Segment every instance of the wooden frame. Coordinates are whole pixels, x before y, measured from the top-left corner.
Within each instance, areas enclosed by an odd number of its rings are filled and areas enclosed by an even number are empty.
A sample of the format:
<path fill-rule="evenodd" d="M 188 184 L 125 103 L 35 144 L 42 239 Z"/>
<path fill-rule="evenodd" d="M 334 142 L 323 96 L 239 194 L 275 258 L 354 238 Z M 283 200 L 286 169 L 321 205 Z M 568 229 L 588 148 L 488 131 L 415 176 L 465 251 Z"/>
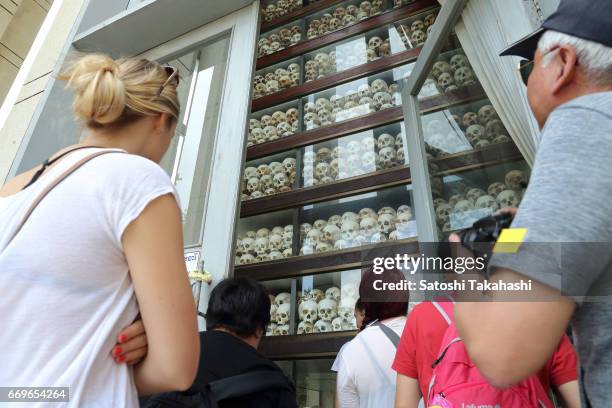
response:
<path fill-rule="evenodd" d="M 307 16 L 318 12 L 334 5 L 344 2 L 346 0 L 320 0 L 297 9 L 285 15 L 268 22 L 262 20 L 260 32 L 264 33 L 277 27 L 279 27 L 289 23 L 294 20 L 300 19 Z"/>
<path fill-rule="evenodd" d="M 413 62 L 418 58 L 421 47 L 411 49 L 383 58 L 342 71 L 329 75 L 317 80 L 308 82 L 271 94 L 253 100 L 251 107 L 251 112 L 255 112 L 264 109 L 310 94 L 321 91 L 325 89 L 340 85 L 362 77 L 372 75 Z"/>
<path fill-rule="evenodd" d="M 300 205 L 321 202 L 403 184 L 410 184 L 410 170 L 406 165 L 340 180 L 330 183 L 300 188 L 286 192 L 242 202 L 241 217 L 248 217 L 264 213 L 295 207 Z"/>
<path fill-rule="evenodd" d="M 291 136 L 251 146 L 247 150 L 247 161 L 279 153 L 301 147 L 329 140 L 392 123 L 403 119 L 402 107 L 396 107 L 373 113 L 349 120 L 340 122 L 327 126 L 298 133 Z M 486 95 L 480 86 L 476 85 L 424 99 L 419 103 L 423 114 L 430 113 L 457 105 L 480 99 L 486 98 Z"/>
<path fill-rule="evenodd" d="M 302 335 L 276 336 L 270 336 L 264 337 L 258 350 L 262 354 L 268 358 L 274 360 L 287 360 L 317 358 L 334 358 L 342 346 L 356 335 L 358 331 L 345 331 L 341 332 L 322 333 Z"/>
<path fill-rule="evenodd" d="M 419 244 L 415 237 L 405 240 L 391 241 L 338 251 L 294 257 L 280 260 L 263 262 L 254 264 L 235 266 L 234 271 L 234 277 L 249 277 L 259 280 L 269 280 L 303 276 L 345 269 L 357 268 L 371 264 L 375 257 L 393 257 L 398 253 L 414 254 L 419 252 Z"/>
<path fill-rule="evenodd" d="M 397 9 L 391 9 L 377 16 L 372 17 L 339 30 L 331 33 L 298 43 L 295 45 L 262 57 L 257 60 L 256 71 L 286 60 L 339 41 L 344 39 L 382 26 L 431 8 L 439 6 L 438 2 L 434 0 L 417 0 L 416 2 Z"/>

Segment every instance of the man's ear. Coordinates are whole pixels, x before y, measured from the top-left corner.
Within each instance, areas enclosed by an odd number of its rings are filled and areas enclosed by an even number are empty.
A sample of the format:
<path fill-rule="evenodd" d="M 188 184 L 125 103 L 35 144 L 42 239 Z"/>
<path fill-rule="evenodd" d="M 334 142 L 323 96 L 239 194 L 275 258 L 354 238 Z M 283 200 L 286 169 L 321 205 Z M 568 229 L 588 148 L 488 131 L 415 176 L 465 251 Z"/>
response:
<path fill-rule="evenodd" d="M 552 90 L 554 94 L 561 92 L 564 88 L 572 83 L 575 78 L 577 70 L 577 58 L 575 48 L 570 45 L 561 45 L 555 52 L 555 57 L 552 63 L 556 64 L 555 70 L 556 78 L 555 78 Z"/>

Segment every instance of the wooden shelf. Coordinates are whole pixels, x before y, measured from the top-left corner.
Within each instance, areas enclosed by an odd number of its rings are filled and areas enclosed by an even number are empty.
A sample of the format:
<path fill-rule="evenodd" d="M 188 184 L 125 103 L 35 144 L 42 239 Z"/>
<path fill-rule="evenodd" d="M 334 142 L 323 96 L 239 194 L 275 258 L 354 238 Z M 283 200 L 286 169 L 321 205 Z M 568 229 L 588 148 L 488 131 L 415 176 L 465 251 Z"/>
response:
<path fill-rule="evenodd" d="M 344 331 L 342 332 L 321 333 L 302 335 L 274 336 L 264 337 L 258 350 L 262 354 L 268 358 L 274 360 L 280 360 L 318 358 L 334 358 L 342 346 L 356 335 L 358 331 Z"/>
<path fill-rule="evenodd" d="M 240 215 L 242 218 L 293 207 L 305 204 L 316 203 L 381 189 L 398 185 L 410 183 L 410 169 L 406 166 L 399 166 L 394 168 L 373 172 L 358 176 L 339 180 L 329 183 L 314 186 L 299 188 L 291 191 L 242 202 Z"/>
<path fill-rule="evenodd" d="M 432 176 L 439 176 L 449 174 L 454 174 L 472 170 L 519 159 L 523 157 L 520 152 L 513 142 L 507 142 L 505 143 L 493 144 L 480 149 L 463 152 L 435 159 L 432 162 L 439 166 L 439 171 Z"/>
<path fill-rule="evenodd" d="M 343 2 L 344 0 L 320 0 L 310 4 L 309 4 L 293 11 L 292 12 L 268 22 L 262 21 L 260 28 L 260 33 L 265 33 L 274 28 L 279 27 L 291 22 L 291 21 L 299 19 L 327 8 Z"/>
<path fill-rule="evenodd" d="M 343 250 L 317 254 L 299 256 L 247 265 L 239 265 L 234 268 L 234 277 L 249 277 L 259 280 L 268 280 L 311 275 L 317 273 L 345 269 L 356 268 L 371 264 L 375 257 L 394 257 L 397 253 L 416 254 L 419 250 L 419 243 L 414 239 L 391 241 Z"/>
<path fill-rule="evenodd" d="M 251 146 L 247 150 L 247 161 L 248 161 L 293 149 L 325 141 L 374 128 L 402 120 L 403 114 L 401 107 L 395 107 L 331 125 L 306 131 L 287 137 Z M 480 86 L 472 86 L 420 100 L 420 108 L 423 113 L 429 113 L 449 108 L 453 106 L 485 98 L 486 95 Z"/>
<path fill-rule="evenodd" d="M 264 68 L 295 57 L 311 51 L 350 37 L 408 17 L 414 14 L 440 5 L 436 0 L 419 0 L 414 3 L 399 8 L 386 11 L 381 14 L 367 19 L 334 32 L 308 40 L 299 43 L 295 45 L 262 57 L 257 60 L 256 67 L 256 71 Z"/>
<path fill-rule="evenodd" d="M 422 47 L 407 50 L 388 57 L 379 59 L 365 64 L 326 76 L 320 79 L 304 83 L 273 94 L 267 95 L 253 100 L 251 108 L 251 113 L 264 109 L 307 95 L 329 88 L 343 84 L 362 77 L 372 75 L 416 61 Z"/>

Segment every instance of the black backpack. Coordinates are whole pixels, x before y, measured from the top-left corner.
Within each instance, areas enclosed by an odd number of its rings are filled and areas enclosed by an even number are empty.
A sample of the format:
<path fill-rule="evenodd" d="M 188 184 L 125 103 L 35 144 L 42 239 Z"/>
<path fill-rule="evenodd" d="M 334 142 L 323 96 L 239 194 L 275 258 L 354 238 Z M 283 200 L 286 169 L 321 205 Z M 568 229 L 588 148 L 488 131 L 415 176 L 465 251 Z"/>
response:
<path fill-rule="evenodd" d="M 219 403 L 223 401 L 273 389 L 284 389 L 294 392 L 285 375 L 280 372 L 274 371 L 255 371 L 247 373 L 229 377 L 211 382 L 207 385 L 204 391 L 193 394 L 187 394 L 183 392 L 171 392 L 159 394 L 151 397 L 141 404 L 141 408 L 219 408 Z"/>

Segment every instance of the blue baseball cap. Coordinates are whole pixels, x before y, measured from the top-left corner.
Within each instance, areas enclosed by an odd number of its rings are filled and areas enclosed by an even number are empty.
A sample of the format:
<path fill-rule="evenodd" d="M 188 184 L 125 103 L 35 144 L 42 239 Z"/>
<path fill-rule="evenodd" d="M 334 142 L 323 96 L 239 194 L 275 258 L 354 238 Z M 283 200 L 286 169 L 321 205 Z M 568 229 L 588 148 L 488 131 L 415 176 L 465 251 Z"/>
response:
<path fill-rule="evenodd" d="M 516 55 L 530 60 L 534 58 L 538 43 L 545 30 L 552 30 L 612 47 L 612 0 L 562 0 L 557 10 L 545 20 L 539 29 L 509 46 L 501 52 L 500 56 Z"/>

